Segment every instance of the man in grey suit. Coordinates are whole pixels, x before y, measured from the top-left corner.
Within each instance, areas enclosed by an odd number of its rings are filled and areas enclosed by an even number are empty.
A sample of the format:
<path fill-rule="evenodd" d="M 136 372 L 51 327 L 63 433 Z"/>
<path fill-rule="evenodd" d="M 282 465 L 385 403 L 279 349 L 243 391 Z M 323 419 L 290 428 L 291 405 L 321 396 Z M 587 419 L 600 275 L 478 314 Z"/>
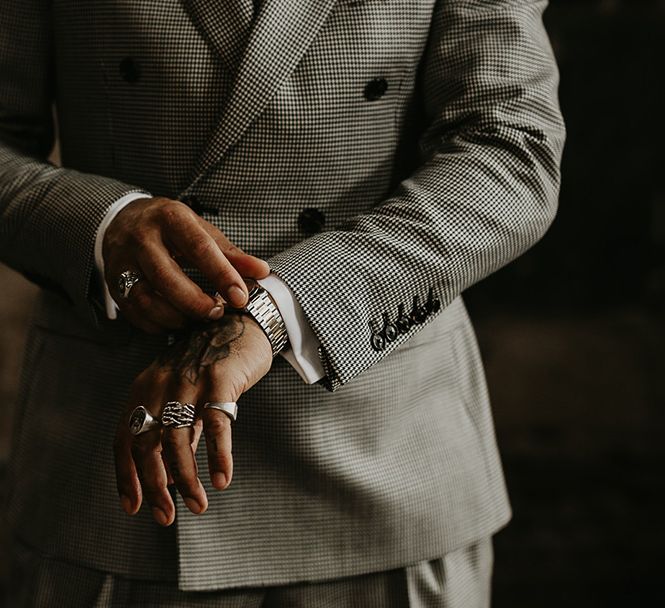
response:
<path fill-rule="evenodd" d="M 555 214 L 564 131 L 557 103 L 557 71 L 542 23 L 544 0 L 94 0 L 5 0 L 0 23 L 0 258 L 44 287 L 30 332 L 10 470 L 8 514 L 15 540 L 14 604 L 32 606 L 437 606 L 472 608 L 490 605 L 491 537 L 510 517 L 479 353 L 460 293 L 517 256 L 543 236 Z M 56 104 L 63 168 L 44 161 L 53 143 L 52 105 Z"/>

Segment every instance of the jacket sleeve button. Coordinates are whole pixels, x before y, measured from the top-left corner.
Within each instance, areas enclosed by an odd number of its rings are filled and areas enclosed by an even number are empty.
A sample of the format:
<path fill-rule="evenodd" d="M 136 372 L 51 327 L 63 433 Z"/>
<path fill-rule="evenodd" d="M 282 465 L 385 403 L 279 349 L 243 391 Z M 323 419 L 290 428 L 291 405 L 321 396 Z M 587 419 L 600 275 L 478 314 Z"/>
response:
<path fill-rule="evenodd" d="M 299 213 L 298 220 L 299 228 L 306 234 L 312 235 L 321 232 L 325 224 L 325 215 L 319 210 L 315 208 L 306 208 Z"/>
<path fill-rule="evenodd" d="M 420 324 L 424 322 L 427 318 L 428 314 L 426 307 L 419 304 L 419 297 L 417 294 L 413 299 L 413 305 L 410 317 L 412 324 Z"/>
<path fill-rule="evenodd" d="M 398 329 L 401 334 L 405 334 L 409 332 L 411 328 L 412 324 L 411 319 L 404 313 L 404 304 L 399 304 L 398 311 L 398 317 L 396 321 L 396 325 Z"/>
<path fill-rule="evenodd" d="M 189 207 L 198 215 L 200 215 L 202 211 L 202 206 L 198 198 L 194 195 L 189 194 L 181 197 L 180 201 Z"/>
<path fill-rule="evenodd" d="M 385 350 L 386 346 L 386 341 L 383 335 L 377 333 L 373 333 L 371 337 L 371 344 L 373 349 L 378 352 Z"/>
<path fill-rule="evenodd" d="M 426 310 L 427 310 L 428 314 L 436 314 L 440 310 L 441 304 L 439 299 L 434 297 L 434 289 L 430 288 L 425 306 Z"/>
<path fill-rule="evenodd" d="M 386 312 L 383 316 L 384 320 L 383 334 L 387 343 L 395 342 L 398 336 L 398 330 L 396 325 L 390 321 L 388 314 Z"/>
<path fill-rule="evenodd" d="M 375 101 L 381 98 L 386 92 L 388 88 L 388 84 L 385 78 L 374 78 L 366 84 L 364 91 L 364 96 L 367 101 Z"/>

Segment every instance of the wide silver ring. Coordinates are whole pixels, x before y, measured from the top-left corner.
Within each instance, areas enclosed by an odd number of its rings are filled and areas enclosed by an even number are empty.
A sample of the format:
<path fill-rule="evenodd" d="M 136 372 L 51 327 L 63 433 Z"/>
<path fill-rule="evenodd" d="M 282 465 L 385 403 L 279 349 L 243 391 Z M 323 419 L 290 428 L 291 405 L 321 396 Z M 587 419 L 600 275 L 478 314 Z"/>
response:
<path fill-rule="evenodd" d="M 119 275 L 118 282 L 118 287 L 120 294 L 123 299 L 127 299 L 129 296 L 132 289 L 141 279 L 141 275 L 138 273 L 130 270 L 126 270 Z"/>
<path fill-rule="evenodd" d="M 227 415 L 231 420 L 235 422 L 237 418 L 237 414 L 238 408 L 236 402 L 209 402 L 204 404 L 204 409 L 212 409 L 220 411 Z"/>
<path fill-rule="evenodd" d="M 162 412 L 161 420 L 164 427 L 176 429 L 180 428 L 191 427 L 194 425 L 195 417 L 195 408 L 193 404 L 187 403 L 181 403 L 177 401 L 167 402 Z"/>
<path fill-rule="evenodd" d="M 144 406 L 137 406 L 131 413 L 128 421 L 130 433 L 135 436 L 160 427 L 161 423 L 160 419 L 152 416 Z"/>

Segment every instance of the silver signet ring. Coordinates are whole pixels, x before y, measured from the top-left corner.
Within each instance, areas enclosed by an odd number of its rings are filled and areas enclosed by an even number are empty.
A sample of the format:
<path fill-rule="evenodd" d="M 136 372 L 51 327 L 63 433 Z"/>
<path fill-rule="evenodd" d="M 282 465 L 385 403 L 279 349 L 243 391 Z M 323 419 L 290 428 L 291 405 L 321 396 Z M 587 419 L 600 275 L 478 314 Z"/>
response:
<path fill-rule="evenodd" d="M 129 420 L 129 428 L 132 435 L 136 436 L 153 429 L 157 428 L 161 425 L 161 421 L 157 418 L 152 416 L 144 406 L 138 406 L 131 412 Z"/>
<path fill-rule="evenodd" d="M 212 409 L 220 411 L 227 415 L 231 420 L 235 422 L 237 418 L 237 412 L 238 410 L 236 402 L 209 402 L 204 404 L 204 409 Z"/>

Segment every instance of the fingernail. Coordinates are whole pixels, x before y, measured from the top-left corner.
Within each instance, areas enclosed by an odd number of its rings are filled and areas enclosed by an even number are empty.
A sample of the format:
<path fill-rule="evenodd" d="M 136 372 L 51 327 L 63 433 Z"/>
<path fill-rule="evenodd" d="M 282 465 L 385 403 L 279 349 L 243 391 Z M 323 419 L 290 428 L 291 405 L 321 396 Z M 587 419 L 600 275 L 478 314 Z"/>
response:
<path fill-rule="evenodd" d="M 226 487 L 226 476 L 220 472 L 216 472 L 212 474 L 212 481 L 213 485 L 216 489 L 221 490 Z"/>
<path fill-rule="evenodd" d="M 216 306 L 211 309 L 211 310 L 208 315 L 209 320 L 218 320 L 223 317 L 224 313 L 224 308 L 220 306 Z"/>
<path fill-rule="evenodd" d="M 196 514 L 200 513 L 202 511 L 202 507 L 201 506 L 195 499 L 191 498 L 184 498 L 184 501 L 186 505 L 190 511 Z"/>
<path fill-rule="evenodd" d="M 129 515 L 133 514 L 133 505 L 131 500 L 128 496 L 124 495 L 121 495 L 120 498 L 122 509 Z"/>
<path fill-rule="evenodd" d="M 157 507 L 152 507 L 152 513 L 154 518 L 160 525 L 165 526 L 168 524 L 168 518 L 165 512 L 161 509 Z"/>
<path fill-rule="evenodd" d="M 244 291 L 239 287 L 234 285 L 229 288 L 228 292 L 229 298 L 232 304 L 237 307 L 240 307 L 245 305 L 247 297 Z"/>

